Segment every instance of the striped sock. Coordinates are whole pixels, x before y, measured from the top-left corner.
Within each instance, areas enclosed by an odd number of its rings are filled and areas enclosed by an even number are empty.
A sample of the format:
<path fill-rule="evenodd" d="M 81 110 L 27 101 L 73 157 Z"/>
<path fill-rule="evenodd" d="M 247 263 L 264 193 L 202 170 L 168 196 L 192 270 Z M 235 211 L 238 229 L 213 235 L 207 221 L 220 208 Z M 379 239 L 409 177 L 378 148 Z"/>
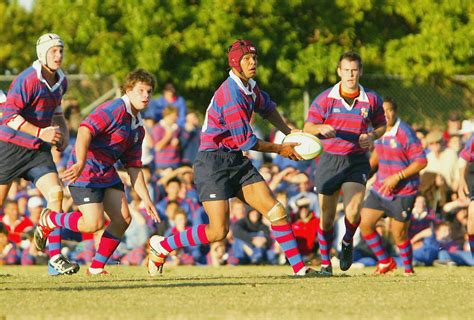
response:
<path fill-rule="evenodd" d="M 82 217 L 82 213 L 78 211 L 67 213 L 63 213 L 52 211 L 51 210 L 49 217 L 54 226 L 59 227 L 63 227 L 73 231 L 80 232 L 78 229 L 78 222 L 81 217 Z"/>
<path fill-rule="evenodd" d="M 353 224 L 348 221 L 347 217 L 345 217 L 344 220 L 346 231 L 344 235 L 343 240 L 345 243 L 346 244 L 352 243 L 354 235 L 360 223 L 360 218 L 359 221 L 357 223 Z"/>
<path fill-rule="evenodd" d="M 102 236 L 96 253 L 93 259 L 90 268 L 104 268 L 107 261 L 114 252 L 118 246 L 121 240 L 120 238 L 116 237 L 106 230 L 105 230 Z"/>
<path fill-rule="evenodd" d="M 49 234 L 48 239 L 48 249 L 50 258 L 56 255 L 61 253 L 61 230 L 60 228 L 56 228 Z"/>
<path fill-rule="evenodd" d="M 405 268 L 405 272 L 412 272 L 413 270 L 412 262 L 413 258 L 413 254 L 412 247 L 410 240 L 408 239 L 402 244 L 397 246 L 400 252 L 400 255 L 402 259 Z"/>
<path fill-rule="evenodd" d="M 162 240 L 160 244 L 168 253 L 183 247 L 194 246 L 201 244 L 208 244 L 209 242 L 205 231 L 206 225 L 204 224 L 200 224 L 174 235 L 169 236 Z"/>
<path fill-rule="evenodd" d="M 301 255 L 297 247 L 297 243 L 293 234 L 291 226 L 289 223 L 282 225 L 270 225 L 276 240 L 280 246 L 288 260 L 294 272 L 297 273 L 304 267 L 304 263 Z"/>
<path fill-rule="evenodd" d="M 472 255 L 474 258 L 474 234 L 468 234 L 468 240 L 469 238 L 468 242 L 469 240 L 470 250 Z"/>
<path fill-rule="evenodd" d="M 366 236 L 364 235 L 362 236 L 376 256 L 379 263 L 386 264 L 390 262 L 390 258 L 386 253 L 382 245 L 382 239 L 379 234 L 375 231 L 373 233 Z"/>
<path fill-rule="evenodd" d="M 321 265 L 326 266 L 327 266 L 331 265 L 330 256 L 330 249 L 331 249 L 334 237 L 334 232 L 333 228 L 327 231 L 321 230 L 321 228 L 318 228 L 318 241 L 320 249 L 321 261 Z"/>

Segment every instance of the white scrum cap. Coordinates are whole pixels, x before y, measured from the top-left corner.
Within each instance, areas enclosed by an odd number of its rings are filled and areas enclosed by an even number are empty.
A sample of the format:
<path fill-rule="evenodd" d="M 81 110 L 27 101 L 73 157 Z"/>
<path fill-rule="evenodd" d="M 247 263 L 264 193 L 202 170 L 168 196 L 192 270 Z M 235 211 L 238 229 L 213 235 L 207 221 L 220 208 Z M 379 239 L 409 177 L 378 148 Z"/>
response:
<path fill-rule="evenodd" d="M 42 35 L 38 40 L 36 46 L 37 57 L 41 64 L 47 65 L 46 56 L 48 50 L 53 47 L 58 46 L 64 47 L 64 43 L 62 39 L 61 39 L 59 35 L 51 33 L 49 33 Z"/>

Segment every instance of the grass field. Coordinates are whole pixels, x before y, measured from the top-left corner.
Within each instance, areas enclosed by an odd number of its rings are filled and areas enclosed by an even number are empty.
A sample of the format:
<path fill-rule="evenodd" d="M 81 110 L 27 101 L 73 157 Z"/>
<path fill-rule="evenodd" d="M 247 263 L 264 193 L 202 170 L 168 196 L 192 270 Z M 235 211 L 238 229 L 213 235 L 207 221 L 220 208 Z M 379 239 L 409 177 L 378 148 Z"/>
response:
<path fill-rule="evenodd" d="M 286 276 L 290 271 L 290 267 L 167 267 L 163 276 L 150 278 L 143 267 L 108 267 L 111 275 L 92 278 L 84 275 L 85 267 L 75 276 L 47 277 L 45 267 L 0 267 L 0 319 L 36 318 L 143 319 L 338 319 L 474 319 L 474 268 L 418 268 L 416 277 L 404 277 L 400 271 L 386 276 L 371 276 L 373 269 L 354 270 L 344 274 L 337 272 L 333 278 L 313 278 L 297 279 Z"/>

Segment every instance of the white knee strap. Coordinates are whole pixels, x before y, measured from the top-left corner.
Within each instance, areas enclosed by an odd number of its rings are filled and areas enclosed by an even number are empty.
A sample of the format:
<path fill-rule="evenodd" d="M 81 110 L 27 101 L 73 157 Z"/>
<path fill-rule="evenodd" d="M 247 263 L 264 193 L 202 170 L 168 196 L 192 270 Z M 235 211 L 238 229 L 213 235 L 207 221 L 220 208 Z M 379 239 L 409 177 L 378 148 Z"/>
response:
<path fill-rule="evenodd" d="M 286 211 L 283 205 L 279 202 L 277 202 L 273 207 L 267 214 L 267 217 L 271 223 L 273 223 L 281 220 L 286 219 L 287 216 Z"/>

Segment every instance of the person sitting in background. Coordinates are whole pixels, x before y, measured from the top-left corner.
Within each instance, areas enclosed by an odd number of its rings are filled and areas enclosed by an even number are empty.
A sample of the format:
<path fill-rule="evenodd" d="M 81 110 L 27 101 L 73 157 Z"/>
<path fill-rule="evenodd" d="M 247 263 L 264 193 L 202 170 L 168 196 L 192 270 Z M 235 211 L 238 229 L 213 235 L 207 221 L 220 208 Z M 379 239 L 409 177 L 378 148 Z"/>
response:
<path fill-rule="evenodd" d="M 33 224 L 29 218 L 24 216 L 20 216 L 19 212 L 18 203 L 15 201 L 10 200 L 6 200 L 4 206 L 4 212 L 5 214 L 1 220 L 1 221 L 8 232 L 8 240 L 18 245 L 20 245 L 23 233 L 34 227 Z"/>
<path fill-rule="evenodd" d="M 311 208 L 312 201 L 308 198 L 303 197 L 295 201 L 295 204 L 297 208 L 297 220 L 292 225 L 292 229 L 296 239 L 298 248 L 303 257 L 304 261 L 308 262 L 312 265 L 317 265 L 321 263 L 319 262 L 315 255 L 316 251 L 317 232 L 320 220 L 315 215 Z"/>
<path fill-rule="evenodd" d="M 13 265 L 19 263 L 19 254 L 17 250 L 17 247 L 14 242 L 10 241 L 8 236 L 9 232 L 3 223 L 0 222 L 0 265 Z"/>
<path fill-rule="evenodd" d="M 461 128 L 462 123 L 461 122 L 461 118 L 458 112 L 455 111 L 450 113 L 447 122 L 447 127 L 445 131 L 443 133 L 443 138 L 446 143 L 450 140 L 451 137 L 456 136 L 458 135 L 459 131 Z"/>
<path fill-rule="evenodd" d="M 169 105 L 175 106 L 178 111 L 178 124 L 181 128 L 185 125 L 187 109 L 186 103 L 184 97 L 176 95 L 176 89 L 172 83 L 167 83 L 164 87 L 163 91 L 163 95 L 156 99 L 151 100 L 148 108 L 145 112 L 145 117 L 153 118 L 156 122 L 160 121 L 163 117 L 163 110 Z"/>
<path fill-rule="evenodd" d="M 200 247 L 195 246 L 191 247 L 184 247 L 172 252 L 170 255 L 169 262 L 172 265 L 194 265 L 196 260 L 200 260 L 205 259 L 205 255 L 201 256 L 199 248 Z M 165 236 L 175 235 L 181 232 L 189 229 L 187 218 L 186 214 L 183 209 L 177 208 L 174 213 L 173 220 L 173 224 L 174 226 L 165 233 Z"/>
<path fill-rule="evenodd" d="M 235 257 L 239 259 L 240 264 L 259 264 L 271 262 L 273 258 L 271 248 L 272 243 L 269 228 L 262 222 L 262 216 L 258 211 L 251 209 L 247 214 L 245 218 L 239 220 L 231 226 L 233 232 L 234 242 L 232 246 L 234 258 Z"/>
<path fill-rule="evenodd" d="M 414 263 L 429 266 L 433 265 L 433 262 L 439 258 L 439 254 L 441 250 L 450 251 L 457 251 L 458 249 L 456 243 L 451 240 L 450 233 L 450 224 L 446 222 L 442 222 L 431 228 L 426 229 L 414 236 L 411 240 L 413 247 L 413 255 Z"/>
<path fill-rule="evenodd" d="M 187 214 L 188 218 L 192 218 L 191 209 L 190 211 L 189 203 L 184 198 L 180 197 L 180 195 L 182 184 L 181 180 L 176 177 L 175 178 L 169 179 L 166 183 L 165 192 L 166 190 L 166 197 L 161 200 L 157 205 L 157 209 L 161 217 L 166 218 L 164 214 L 167 206 L 170 201 L 176 202 Z"/>
<path fill-rule="evenodd" d="M 192 164 L 194 161 L 198 152 L 200 143 L 200 135 L 201 129 L 199 117 L 195 111 L 190 111 L 186 116 L 186 121 L 183 129 L 180 136 L 180 141 L 182 153 L 182 162 L 188 164 Z"/>
<path fill-rule="evenodd" d="M 421 195 L 418 195 L 415 200 L 410 221 L 410 225 L 408 231 L 408 235 L 410 239 L 420 232 L 426 229 L 432 228 L 436 221 L 436 217 L 434 212 L 428 208 L 425 197 Z"/>
<path fill-rule="evenodd" d="M 180 129 L 176 122 L 178 117 L 177 110 L 174 106 L 168 106 L 163 111 L 163 118 L 153 127 L 152 134 L 154 143 L 155 155 L 155 168 L 160 169 L 171 168 L 176 169 L 181 163 L 181 148 L 179 139 Z"/>
<path fill-rule="evenodd" d="M 432 130 L 426 137 L 429 151 L 427 155 L 427 160 L 428 162 L 426 168 L 421 172 L 432 172 L 441 175 L 444 179 L 450 190 L 457 190 L 457 186 L 459 182 L 459 177 L 457 164 L 458 158 L 457 152 L 451 149 L 443 147 L 443 135 L 441 131 L 437 130 Z"/>
<path fill-rule="evenodd" d="M 27 209 L 29 214 L 29 218 L 33 224 L 35 226 L 38 222 L 40 217 L 41 211 L 42 211 L 44 207 L 44 203 L 42 198 L 38 196 L 34 196 L 30 198 L 29 197 L 27 204 Z"/>

